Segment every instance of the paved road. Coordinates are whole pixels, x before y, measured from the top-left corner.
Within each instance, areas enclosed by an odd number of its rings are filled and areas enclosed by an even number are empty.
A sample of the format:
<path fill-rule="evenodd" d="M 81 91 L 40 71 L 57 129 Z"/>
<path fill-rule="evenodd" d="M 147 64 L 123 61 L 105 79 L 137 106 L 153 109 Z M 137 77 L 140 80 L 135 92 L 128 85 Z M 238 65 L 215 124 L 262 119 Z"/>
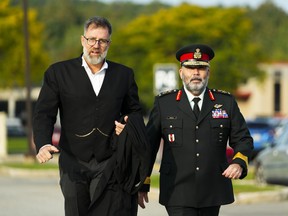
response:
<path fill-rule="evenodd" d="M 0 216 L 64 216 L 63 205 L 63 198 L 58 183 L 58 176 L 49 176 L 46 178 L 32 175 L 29 177 L 16 177 L 3 175 L 5 176 L 0 176 Z M 288 200 L 285 201 L 248 204 L 234 204 L 222 207 L 220 216 L 261 216 L 288 216 Z M 167 216 L 165 209 L 157 203 L 157 193 L 155 193 L 150 195 L 150 201 L 145 210 L 139 209 L 139 216 Z"/>

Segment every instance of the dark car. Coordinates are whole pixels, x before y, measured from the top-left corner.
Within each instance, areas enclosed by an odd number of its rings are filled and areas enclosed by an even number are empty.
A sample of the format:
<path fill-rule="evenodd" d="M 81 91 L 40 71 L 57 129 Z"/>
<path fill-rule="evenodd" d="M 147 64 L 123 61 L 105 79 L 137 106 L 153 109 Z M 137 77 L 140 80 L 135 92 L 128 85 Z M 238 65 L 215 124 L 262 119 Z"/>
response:
<path fill-rule="evenodd" d="M 6 121 L 7 133 L 8 137 L 25 137 L 26 135 L 26 131 L 23 125 L 22 124 L 21 120 L 18 118 L 8 118 Z"/>
<path fill-rule="evenodd" d="M 254 148 L 252 154 L 252 160 L 256 157 L 258 153 L 274 142 L 275 132 L 276 134 L 276 129 L 280 122 L 280 119 L 276 118 L 257 118 L 253 120 L 247 120 L 247 125 L 252 137 L 253 137 L 254 144 Z"/>
<path fill-rule="evenodd" d="M 255 176 L 258 183 L 268 183 L 273 184 L 288 185 L 288 123 L 283 126 L 281 134 L 275 139 L 274 143 L 258 154 L 254 161 L 255 167 Z"/>

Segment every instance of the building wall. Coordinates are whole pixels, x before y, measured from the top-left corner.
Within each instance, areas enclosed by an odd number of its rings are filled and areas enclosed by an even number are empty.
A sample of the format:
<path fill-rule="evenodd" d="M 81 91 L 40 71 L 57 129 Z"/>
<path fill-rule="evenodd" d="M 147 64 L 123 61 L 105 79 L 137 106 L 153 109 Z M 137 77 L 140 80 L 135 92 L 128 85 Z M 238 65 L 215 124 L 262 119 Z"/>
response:
<path fill-rule="evenodd" d="M 21 117 L 16 115 L 21 114 L 21 110 L 21 109 L 25 109 L 26 90 L 25 88 L 17 88 L 12 90 L 10 89 L 1 89 L 0 92 L 0 101 L 2 105 L 5 103 L 7 103 L 7 111 L 6 109 L 6 105 L 5 108 L 1 107 L 0 106 L 0 111 L 2 111 L 6 112 L 8 118 Z M 31 99 L 33 105 L 36 101 L 38 97 L 40 91 L 40 87 L 36 87 L 38 88 L 33 88 L 31 91 Z M 18 114 L 16 111 L 17 109 L 19 112 Z M 21 107 L 17 107 L 17 105 L 19 106 Z M 23 113 L 24 111 L 24 110 L 22 111 Z"/>
<path fill-rule="evenodd" d="M 240 86 L 239 92 L 250 94 L 250 96 L 246 101 L 238 100 L 239 106 L 243 114 L 247 118 L 251 118 L 259 116 L 288 116 L 288 99 L 287 95 L 288 89 L 288 63 L 275 63 L 271 64 L 259 64 L 260 69 L 266 72 L 266 76 L 263 81 L 259 81 L 253 78 L 250 79 L 247 84 Z M 280 103 L 279 111 L 275 110 L 275 105 L 277 96 L 280 96 Z M 277 82 L 280 87 L 280 95 L 275 91 L 275 86 Z M 280 77 L 278 76 L 280 73 Z"/>

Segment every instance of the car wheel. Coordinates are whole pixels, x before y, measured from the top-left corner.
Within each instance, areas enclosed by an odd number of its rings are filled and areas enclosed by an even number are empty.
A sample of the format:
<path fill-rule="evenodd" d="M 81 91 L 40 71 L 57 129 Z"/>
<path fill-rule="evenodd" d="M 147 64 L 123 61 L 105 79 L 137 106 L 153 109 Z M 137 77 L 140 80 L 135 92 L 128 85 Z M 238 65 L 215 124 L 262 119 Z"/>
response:
<path fill-rule="evenodd" d="M 262 164 L 257 164 L 255 171 L 255 179 L 257 184 L 262 185 L 266 185 L 267 183 L 264 177 L 264 170 Z"/>

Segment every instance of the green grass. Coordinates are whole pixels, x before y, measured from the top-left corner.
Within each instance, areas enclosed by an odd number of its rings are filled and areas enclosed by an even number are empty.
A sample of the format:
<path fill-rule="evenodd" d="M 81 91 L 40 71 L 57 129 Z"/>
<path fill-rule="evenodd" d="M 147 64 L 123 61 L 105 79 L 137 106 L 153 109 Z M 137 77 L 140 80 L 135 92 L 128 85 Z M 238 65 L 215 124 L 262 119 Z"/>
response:
<path fill-rule="evenodd" d="M 240 184 L 235 181 L 233 181 L 233 185 L 234 193 L 237 194 L 243 192 L 253 192 L 268 191 L 275 190 L 279 188 L 281 186 L 272 185 L 268 185 L 264 186 L 258 185 L 254 183 L 246 184 L 240 183 Z"/>
<path fill-rule="evenodd" d="M 12 162 L 0 164 L 0 165 L 13 168 L 32 169 L 32 170 L 43 169 L 58 169 L 58 167 L 57 163 L 53 163 L 47 162 L 49 163 L 39 164 L 37 161 L 30 158 L 30 159 L 25 160 L 25 162 Z M 15 154 L 24 154 L 24 155 L 28 153 L 29 149 L 27 137 L 9 137 L 7 141 L 8 154 L 12 155 Z"/>
<path fill-rule="evenodd" d="M 48 163 L 40 164 L 37 162 L 35 161 L 33 162 L 29 161 L 31 162 L 21 163 L 6 163 L 2 164 L 3 166 L 8 167 L 20 169 L 28 169 L 35 170 L 52 169 L 58 169 L 58 165 L 54 163 Z"/>
<path fill-rule="evenodd" d="M 9 138 L 8 138 L 7 142 L 8 154 L 19 154 L 23 153 L 23 154 L 27 153 L 29 148 L 28 146 L 28 142 L 27 137 L 13 137 Z"/>

